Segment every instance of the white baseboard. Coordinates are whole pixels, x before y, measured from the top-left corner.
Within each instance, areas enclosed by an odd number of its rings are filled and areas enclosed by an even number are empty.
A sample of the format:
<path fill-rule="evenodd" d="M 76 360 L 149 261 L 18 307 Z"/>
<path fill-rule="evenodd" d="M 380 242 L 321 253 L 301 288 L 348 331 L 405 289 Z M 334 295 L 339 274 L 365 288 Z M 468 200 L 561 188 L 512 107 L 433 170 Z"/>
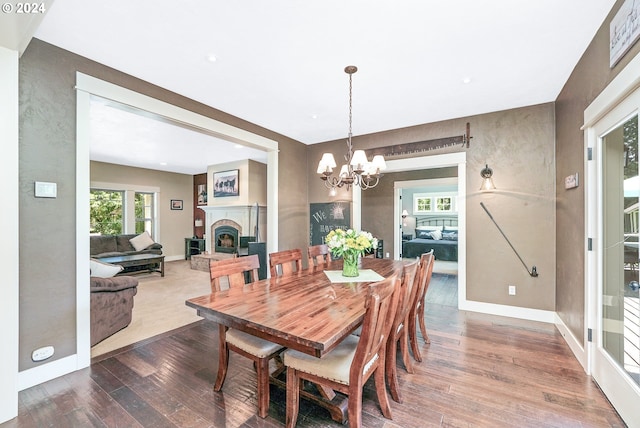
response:
<path fill-rule="evenodd" d="M 588 375 L 590 375 L 589 364 L 588 365 L 587 353 L 584 347 L 584 344 L 579 341 L 565 324 L 561 318 L 556 314 L 555 324 L 559 331 L 560 332 L 576 358 L 583 368 Z"/>
<path fill-rule="evenodd" d="M 459 309 L 462 310 L 496 315 L 541 322 L 550 323 L 555 323 L 556 319 L 556 314 L 552 311 L 541 310 L 535 309 L 489 303 L 466 300 L 459 302 Z"/>
<path fill-rule="evenodd" d="M 78 367 L 78 359 L 76 355 L 72 355 L 52 362 L 35 367 L 18 373 L 18 391 L 21 391 L 72 372 L 81 368 L 82 367 Z"/>

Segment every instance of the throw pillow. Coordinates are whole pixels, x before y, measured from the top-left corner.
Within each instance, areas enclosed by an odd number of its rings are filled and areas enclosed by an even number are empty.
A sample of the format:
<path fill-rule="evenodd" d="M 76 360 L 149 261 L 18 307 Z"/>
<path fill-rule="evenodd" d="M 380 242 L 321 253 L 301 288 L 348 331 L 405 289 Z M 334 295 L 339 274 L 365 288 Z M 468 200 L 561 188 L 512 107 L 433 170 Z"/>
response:
<path fill-rule="evenodd" d="M 432 230 L 418 229 L 415 230 L 416 234 L 416 238 L 427 239 L 432 239 L 432 238 L 431 234 Z"/>
<path fill-rule="evenodd" d="M 442 238 L 442 232 L 439 230 L 435 230 L 430 233 L 431 237 L 435 240 L 441 240 Z"/>
<path fill-rule="evenodd" d="M 458 235 L 457 231 L 449 231 L 451 232 L 444 231 L 442 234 L 442 239 L 444 240 L 457 241 L 458 239 Z"/>
<path fill-rule="evenodd" d="M 155 243 L 148 233 L 146 231 L 130 239 L 130 244 L 134 247 L 136 251 L 141 251 L 147 248 Z"/>
<path fill-rule="evenodd" d="M 123 270 L 123 266 L 111 264 L 92 259 L 90 261 L 90 276 L 105 278 L 109 278 L 114 276 Z"/>

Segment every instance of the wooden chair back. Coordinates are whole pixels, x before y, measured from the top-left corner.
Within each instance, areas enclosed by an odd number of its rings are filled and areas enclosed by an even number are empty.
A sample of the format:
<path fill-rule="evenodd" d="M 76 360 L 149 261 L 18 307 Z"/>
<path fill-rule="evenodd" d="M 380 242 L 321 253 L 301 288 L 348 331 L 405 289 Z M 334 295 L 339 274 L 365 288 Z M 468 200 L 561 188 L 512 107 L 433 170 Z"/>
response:
<path fill-rule="evenodd" d="M 398 303 L 398 307 L 393 324 L 392 331 L 396 331 L 401 324 L 406 322 L 410 311 L 414 303 L 418 288 L 415 281 L 419 265 L 419 261 L 416 261 L 406 264 L 403 271 L 400 290 L 400 295 Z"/>
<path fill-rule="evenodd" d="M 211 260 L 209 265 L 211 285 L 211 292 L 221 291 L 221 284 L 220 280 L 227 277 L 229 284 L 229 288 L 232 288 L 245 285 L 245 272 L 248 272 L 249 282 L 252 282 L 258 279 L 258 271 L 260 264 L 258 256 L 254 254 L 246 257 L 239 257 L 223 260 Z"/>
<path fill-rule="evenodd" d="M 417 309 L 417 307 L 423 305 L 430 280 L 433 272 L 435 257 L 432 249 L 430 252 L 422 254 L 420 258 L 420 270 L 417 290 L 413 302 L 413 309 Z"/>
<path fill-rule="evenodd" d="M 332 261 L 331 253 L 328 246 L 325 244 L 321 244 L 319 245 L 309 246 L 308 249 L 309 262 L 308 267 L 323 265 L 328 263 Z"/>
<path fill-rule="evenodd" d="M 302 251 L 299 249 L 292 249 L 271 253 L 269 254 L 271 278 L 272 277 L 289 275 L 302 269 Z"/>
<path fill-rule="evenodd" d="M 366 365 L 370 364 L 376 357 L 380 359 L 375 363 L 385 365 L 385 346 L 391 330 L 400 294 L 401 279 L 397 273 L 381 281 L 370 285 L 365 302 L 365 313 L 359 342 L 350 369 L 350 376 L 349 387 L 360 388 L 364 385 L 363 373 Z"/>
<path fill-rule="evenodd" d="M 386 347 L 385 374 L 391 395 L 394 400 L 401 403 L 402 399 L 400 389 L 397 372 L 397 349 L 399 344 L 405 368 L 409 373 L 414 373 L 413 367 L 410 360 L 409 349 L 409 315 L 414 303 L 417 289 L 416 276 L 418 271 L 419 263 L 417 260 L 410 263 L 405 264 L 398 292 L 398 305 L 389 334 Z"/>
<path fill-rule="evenodd" d="M 419 327 L 426 343 L 430 343 L 426 327 L 424 312 L 425 312 L 425 303 L 426 295 L 433 271 L 435 262 L 435 257 L 432 249 L 430 252 L 422 254 L 420 258 L 420 271 L 418 277 L 416 293 L 408 317 L 408 329 L 410 346 L 413 352 L 415 361 L 422 361 L 421 353 L 418 345 L 417 332 L 417 328 Z"/>

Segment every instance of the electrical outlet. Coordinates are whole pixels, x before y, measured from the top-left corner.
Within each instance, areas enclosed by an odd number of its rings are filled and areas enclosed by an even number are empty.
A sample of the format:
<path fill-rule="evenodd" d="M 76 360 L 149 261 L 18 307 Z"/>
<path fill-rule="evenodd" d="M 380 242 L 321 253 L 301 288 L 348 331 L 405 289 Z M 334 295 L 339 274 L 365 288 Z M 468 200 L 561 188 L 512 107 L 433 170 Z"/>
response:
<path fill-rule="evenodd" d="M 52 346 L 44 346 L 46 347 L 39 348 L 33 351 L 32 354 L 32 361 L 37 362 L 45 360 L 53 356 L 54 352 L 54 347 Z"/>
<path fill-rule="evenodd" d="M 512 296 L 516 295 L 516 286 L 514 285 L 509 285 L 508 290 L 509 295 L 513 295 Z"/>

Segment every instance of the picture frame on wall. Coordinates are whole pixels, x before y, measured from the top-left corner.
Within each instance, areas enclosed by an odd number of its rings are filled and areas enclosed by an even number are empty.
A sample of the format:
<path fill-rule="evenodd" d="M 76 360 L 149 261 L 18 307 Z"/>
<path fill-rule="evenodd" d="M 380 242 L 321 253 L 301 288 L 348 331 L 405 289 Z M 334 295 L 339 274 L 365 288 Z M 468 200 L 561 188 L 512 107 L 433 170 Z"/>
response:
<path fill-rule="evenodd" d="M 213 194 L 214 198 L 221 197 L 239 196 L 239 169 L 219 172 L 213 173 Z"/>
<path fill-rule="evenodd" d="M 171 201 L 171 205 L 170 206 L 171 210 L 183 210 L 183 200 L 172 199 Z"/>
<path fill-rule="evenodd" d="M 205 184 L 201 184 L 197 185 L 197 205 L 201 206 L 202 205 L 207 205 L 207 185 Z"/>

